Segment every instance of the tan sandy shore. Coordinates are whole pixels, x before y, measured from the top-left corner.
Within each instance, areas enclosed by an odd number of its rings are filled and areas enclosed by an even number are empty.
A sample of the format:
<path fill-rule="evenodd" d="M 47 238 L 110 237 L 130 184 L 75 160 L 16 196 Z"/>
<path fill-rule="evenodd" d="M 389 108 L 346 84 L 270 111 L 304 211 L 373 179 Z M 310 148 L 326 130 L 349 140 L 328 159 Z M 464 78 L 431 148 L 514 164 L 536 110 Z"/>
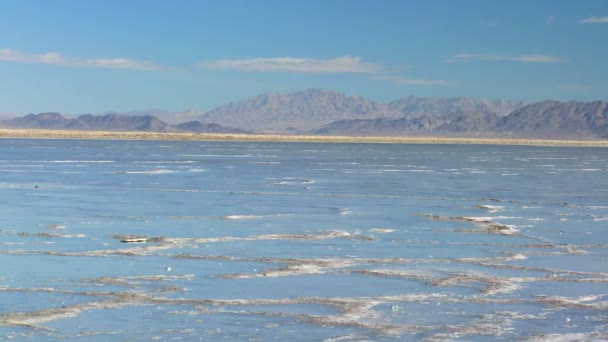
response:
<path fill-rule="evenodd" d="M 124 132 L 104 131 L 47 130 L 33 129 L 0 129 L 0 138 L 22 138 L 77 139 L 136 140 L 167 140 L 190 141 L 249 141 L 272 142 L 312 142 L 335 143 L 385 143 L 408 144 L 483 144 L 516 145 L 559 146 L 585 146 L 608 147 L 608 140 L 565 140 L 531 139 L 487 138 L 449 137 L 424 137 L 420 136 L 406 137 L 391 137 L 369 136 L 362 137 L 344 136 L 283 135 L 261 134 L 221 134 L 207 133 L 203 134 L 189 133 Z"/>

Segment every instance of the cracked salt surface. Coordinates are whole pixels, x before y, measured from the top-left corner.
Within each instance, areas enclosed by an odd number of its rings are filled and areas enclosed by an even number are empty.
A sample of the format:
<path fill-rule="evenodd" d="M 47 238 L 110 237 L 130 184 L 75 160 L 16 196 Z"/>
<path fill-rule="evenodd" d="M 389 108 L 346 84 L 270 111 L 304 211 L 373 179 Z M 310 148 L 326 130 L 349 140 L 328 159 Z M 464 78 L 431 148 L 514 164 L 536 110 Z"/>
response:
<path fill-rule="evenodd" d="M 31 149 L 38 141 L 9 139 L 0 149 L 4 149 L 1 193 L 9 199 L 0 209 L 0 256 L 4 267 L 0 279 L 0 336 L 14 340 L 217 340 L 410 340 L 433 341 L 458 340 L 600 341 L 608 339 L 608 262 L 608 242 L 605 231 L 608 203 L 599 189 L 608 189 L 607 179 L 591 169 L 606 169 L 607 152 L 602 149 L 499 146 L 356 145 L 329 144 L 90 141 L 47 141 L 51 149 Z M 525 160 L 550 159 L 556 173 L 546 174 L 546 167 L 530 167 Z M 162 173 L 124 173 L 151 164 L 163 165 Z M 578 158 L 585 167 L 571 169 L 572 158 Z M 333 165 L 334 171 L 319 169 L 318 165 Z M 258 152 L 272 149 L 272 157 Z M 515 172 L 518 177 L 500 177 Z"/>

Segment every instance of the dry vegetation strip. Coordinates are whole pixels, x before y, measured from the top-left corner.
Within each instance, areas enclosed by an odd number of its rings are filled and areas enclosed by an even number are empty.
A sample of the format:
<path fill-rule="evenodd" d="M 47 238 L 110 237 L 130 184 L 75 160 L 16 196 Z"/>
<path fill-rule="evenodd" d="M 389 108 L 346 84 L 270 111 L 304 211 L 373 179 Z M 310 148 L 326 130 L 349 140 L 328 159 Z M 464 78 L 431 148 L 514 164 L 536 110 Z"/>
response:
<path fill-rule="evenodd" d="M 120 140 L 172 140 L 195 141 L 243 141 L 292 142 L 355 143 L 386 143 L 409 144 L 498 144 L 502 145 L 577 146 L 587 146 L 608 147 L 608 140 L 564 140 L 530 139 L 480 138 L 440 137 L 422 137 L 418 136 L 412 137 L 407 136 L 397 137 L 383 137 L 367 136 L 363 137 L 343 136 L 282 135 L 262 134 L 256 134 L 178 133 L 136 132 L 94 131 L 59 130 L 25 129 L 0 129 L 0 138 L 27 138 L 70 139 L 97 139 Z"/>

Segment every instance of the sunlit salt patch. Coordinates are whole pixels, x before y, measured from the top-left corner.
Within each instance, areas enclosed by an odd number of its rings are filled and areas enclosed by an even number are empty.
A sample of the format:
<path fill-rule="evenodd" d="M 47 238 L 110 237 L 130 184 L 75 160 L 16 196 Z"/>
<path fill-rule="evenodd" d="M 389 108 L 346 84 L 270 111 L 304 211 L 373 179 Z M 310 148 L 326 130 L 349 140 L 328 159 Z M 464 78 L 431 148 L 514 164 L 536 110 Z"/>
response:
<path fill-rule="evenodd" d="M 574 308 L 594 309 L 598 310 L 604 310 L 608 309 L 608 301 L 602 301 L 602 299 L 607 296 L 604 294 L 599 295 L 591 295 L 575 297 L 552 296 L 544 295 L 537 296 L 539 302 L 553 307 Z"/>
<path fill-rule="evenodd" d="M 52 238 L 85 238 L 87 234 L 60 234 L 44 232 L 34 233 L 30 233 L 23 232 L 16 234 L 19 236 L 24 237 L 35 236 L 33 237 Z"/>
<path fill-rule="evenodd" d="M 47 161 L 45 162 L 52 163 L 114 163 L 117 161 L 109 160 L 50 160 L 52 161 Z"/>
<path fill-rule="evenodd" d="M 337 172 L 340 170 L 336 169 L 307 169 L 304 171 L 315 171 L 332 172 Z"/>
<path fill-rule="evenodd" d="M 348 208 L 342 208 L 338 209 L 338 214 L 341 215 L 352 215 L 353 213 L 353 211 Z"/>
<path fill-rule="evenodd" d="M 347 334 L 349 335 L 345 335 L 328 338 L 324 339 L 323 342 L 331 342 L 350 341 L 365 341 L 364 337 L 363 339 L 359 334 Z"/>
<path fill-rule="evenodd" d="M 473 318 L 459 324 L 450 324 L 444 329 L 434 332 L 423 340 L 428 341 L 471 341 L 511 340 L 519 340 L 512 335 L 515 330 L 513 326 L 517 320 L 523 320 L 538 319 L 542 317 L 530 315 L 522 315 L 517 313 L 505 312 L 491 312 L 483 314 L 477 318 Z"/>
<path fill-rule="evenodd" d="M 48 166 L 41 164 L 12 164 L 10 165 L 4 165 L 5 167 L 16 168 L 22 168 L 20 167 L 27 168 L 44 168 Z"/>
<path fill-rule="evenodd" d="M 477 206 L 473 206 L 476 208 L 488 210 L 489 213 L 494 213 L 502 211 L 504 211 L 505 206 L 491 205 L 475 205 Z"/>
<path fill-rule="evenodd" d="M 50 224 L 52 225 L 47 226 L 47 229 L 58 230 L 62 230 L 66 229 L 66 226 L 64 225 Z"/>
<path fill-rule="evenodd" d="M 219 154 L 182 154 L 178 156 L 185 157 L 223 157 L 227 155 Z"/>
<path fill-rule="evenodd" d="M 289 185 L 296 184 L 296 182 L 282 181 L 278 182 L 273 182 L 272 185 Z"/>
<path fill-rule="evenodd" d="M 432 220 L 437 221 L 469 222 L 477 226 L 480 229 L 458 229 L 453 231 L 468 233 L 477 233 L 482 232 L 495 234 L 510 235 L 519 231 L 515 225 L 508 225 L 492 221 L 495 219 L 514 218 L 516 217 L 501 216 L 495 217 L 465 217 L 461 216 L 453 217 L 444 217 L 437 215 L 429 214 L 425 214 L 426 217 Z"/>
<path fill-rule="evenodd" d="M 589 215 L 592 217 L 592 220 L 597 222 L 602 221 L 608 221 L 608 215 L 604 216 Z"/>
<path fill-rule="evenodd" d="M 369 231 L 367 232 L 378 233 L 382 233 L 382 234 L 386 233 L 390 233 L 395 232 L 395 229 L 385 228 L 372 228 L 367 230 Z"/>
<path fill-rule="evenodd" d="M 521 261 L 522 260 L 526 260 L 527 258 L 527 256 L 523 254 L 516 253 L 511 256 L 511 260 Z"/>
<path fill-rule="evenodd" d="M 279 178 L 267 178 L 265 179 L 272 180 L 276 180 L 270 184 L 273 184 L 271 185 L 286 186 L 294 185 L 311 184 L 316 183 L 316 181 L 312 179 L 308 179 L 289 177 Z"/>
<path fill-rule="evenodd" d="M 144 283 L 161 282 L 171 281 L 186 280 L 192 280 L 197 277 L 193 274 L 178 274 L 174 275 L 158 274 L 152 275 L 125 276 L 119 277 L 102 277 L 90 279 L 85 279 L 84 282 L 91 282 L 97 284 L 130 285 L 128 286 L 136 285 Z M 170 270 L 170 267 L 167 268 Z"/>
<path fill-rule="evenodd" d="M 563 334 L 543 334 L 536 336 L 532 336 L 526 341 L 531 342 L 561 342 L 584 341 L 601 341 L 606 337 L 602 337 L 595 333 L 567 333 Z"/>
<path fill-rule="evenodd" d="M 180 156 L 189 157 L 221 157 L 240 158 L 276 158 L 279 156 L 275 155 L 253 154 L 208 154 L 192 155 L 188 154 L 190 155 L 182 155 Z"/>
<path fill-rule="evenodd" d="M 479 216 L 464 216 L 462 218 L 468 221 L 481 223 L 488 222 L 496 218 L 497 217 Z"/>
<path fill-rule="evenodd" d="M 260 219 L 266 217 L 262 215 L 227 215 L 222 217 L 222 218 L 228 220 L 245 220 Z"/>
<path fill-rule="evenodd" d="M 154 169 L 156 170 L 138 171 L 126 171 L 123 173 L 130 174 L 164 174 L 175 173 L 180 172 L 175 170 L 159 169 Z"/>
<path fill-rule="evenodd" d="M 521 219 L 525 217 L 517 216 L 495 216 L 493 217 L 464 217 L 465 219 L 469 219 L 469 220 L 478 222 L 487 221 L 491 221 L 496 219 L 500 220 L 517 219 Z"/>
<path fill-rule="evenodd" d="M 189 172 L 203 172 L 207 171 L 206 169 L 196 168 L 191 168 L 186 170 Z"/>
<path fill-rule="evenodd" d="M 134 163 L 139 164 L 188 164 L 195 163 L 195 161 L 188 160 L 186 161 L 137 161 Z"/>
<path fill-rule="evenodd" d="M 83 238 L 87 237 L 86 234 L 58 234 L 57 237 L 64 238 Z"/>
<path fill-rule="evenodd" d="M 382 172 L 378 171 L 343 171 L 340 173 L 349 174 L 382 174 Z"/>
<path fill-rule="evenodd" d="M 527 159 L 532 160 L 577 160 L 580 158 L 576 157 L 530 157 Z"/>
<path fill-rule="evenodd" d="M 388 269 L 375 269 L 371 270 L 358 270 L 353 272 L 372 276 L 407 279 L 418 281 L 430 286 L 439 287 L 461 287 L 478 288 L 482 296 L 487 296 L 511 293 L 521 289 L 521 283 L 533 282 L 537 278 L 523 277 L 504 277 L 494 276 L 478 272 L 453 272 L 453 271 L 407 269 L 402 270 Z"/>

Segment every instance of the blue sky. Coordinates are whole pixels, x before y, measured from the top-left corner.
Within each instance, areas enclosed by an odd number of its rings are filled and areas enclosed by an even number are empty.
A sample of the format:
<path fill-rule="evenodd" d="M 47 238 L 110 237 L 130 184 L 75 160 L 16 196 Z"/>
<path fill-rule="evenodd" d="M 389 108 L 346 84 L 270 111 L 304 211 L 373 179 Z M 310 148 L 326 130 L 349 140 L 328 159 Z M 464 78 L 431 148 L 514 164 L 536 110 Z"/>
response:
<path fill-rule="evenodd" d="M 288 93 L 308 88 L 325 88 L 384 102 L 407 96 L 464 96 L 532 101 L 547 99 L 592 101 L 608 99 L 608 1 L 569 1 L 565 0 L 535 1 L 410 1 L 404 0 L 208 1 L 100 0 L 92 1 L 1 0 L 0 5 L 0 113 L 26 114 L 31 112 L 56 111 L 73 114 L 139 110 L 152 108 L 174 111 L 190 109 L 208 110 L 231 101 L 268 92 Z"/>

